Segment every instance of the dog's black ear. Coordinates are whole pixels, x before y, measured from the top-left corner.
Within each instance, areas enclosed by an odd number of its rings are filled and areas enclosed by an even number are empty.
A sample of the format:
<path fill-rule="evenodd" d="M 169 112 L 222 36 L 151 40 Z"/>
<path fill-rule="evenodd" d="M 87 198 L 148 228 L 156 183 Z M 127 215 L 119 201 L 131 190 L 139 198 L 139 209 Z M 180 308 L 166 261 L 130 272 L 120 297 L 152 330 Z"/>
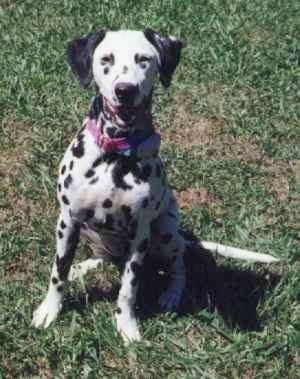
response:
<path fill-rule="evenodd" d="M 145 28 L 144 34 L 147 39 L 156 49 L 159 55 L 159 59 L 158 66 L 160 78 L 161 83 L 167 88 L 171 82 L 172 76 L 179 62 L 181 55 L 181 51 L 185 44 L 181 41 L 173 37 L 168 36 L 164 36 L 156 32 L 149 28 Z"/>
<path fill-rule="evenodd" d="M 67 48 L 67 60 L 74 74 L 77 78 L 82 86 L 86 89 L 91 83 L 93 78 L 92 71 L 92 64 L 93 54 L 95 49 L 100 42 L 104 39 L 106 31 L 102 30 L 98 32 L 93 32 L 82 38 L 75 39 L 68 43 Z"/>

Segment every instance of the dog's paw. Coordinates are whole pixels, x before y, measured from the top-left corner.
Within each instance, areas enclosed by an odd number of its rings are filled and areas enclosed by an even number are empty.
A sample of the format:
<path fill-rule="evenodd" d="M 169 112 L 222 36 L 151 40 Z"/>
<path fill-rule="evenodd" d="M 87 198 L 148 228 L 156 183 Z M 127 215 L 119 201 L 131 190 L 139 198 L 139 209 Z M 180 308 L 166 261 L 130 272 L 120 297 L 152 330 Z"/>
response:
<path fill-rule="evenodd" d="M 62 307 L 61 301 L 53 300 L 55 299 L 50 299 L 50 300 L 46 298 L 40 305 L 36 310 L 33 315 L 33 319 L 32 320 L 31 325 L 37 328 L 47 328 L 56 318 Z"/>
<path fill-rule="evenodd" d="M 127 316 L 123 316 L 118 314 L 116 314 L 116 318 L 117 328 L 118 332 L 120 333 L 123 339 L 125 345 L 127 345 L 132 342 L 141 340 L 141 336 L 139 332 L 137 322 L 135 318 L 131 318 Z"/>
<path fill-rule="evenodd" d="M 81 279 L 86 275 L 89 270 L 97 269 L 98 267 L 99 266 L 103 264 L 103 260 L 100 258 L 90 258 L 78 264 L 72 265 L 69 272 L 68 277 L 68 281 L 73 281 L 77 279 Z"/>
<path fill-rule="evenodd" d="M 180 306 L 181 296 L 181 292 L 175 290 L 171 288 L 163 292 L 159 299 L 159 303 L 161 307 L 164 311 L 169 312 L 178 310 L 179 304 Z"/>
<path fill-rule="evenodd" d="M 87 271 L 88 270 L 83 270 L 80 265 L 76 264 L 77 265 L 72 265 L 69 272 L 68 277 L 68 281 L 70 282 L 74 281 L 78 279 L 82 279 L 86 273 Z"/>

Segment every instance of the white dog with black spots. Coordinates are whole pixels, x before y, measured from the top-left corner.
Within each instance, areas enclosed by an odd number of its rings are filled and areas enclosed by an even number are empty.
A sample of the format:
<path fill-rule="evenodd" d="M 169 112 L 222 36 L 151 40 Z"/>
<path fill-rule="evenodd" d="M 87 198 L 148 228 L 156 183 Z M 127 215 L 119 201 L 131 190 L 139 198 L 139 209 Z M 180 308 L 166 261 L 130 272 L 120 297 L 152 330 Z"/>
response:
<path fill-rule="evenodd" d="M 165 87 L 169 87 L 175 68 L 179 62 L 183 43 L 174 37 L 160 35 L 149 28 L 144 31 L 98 31 L 70 42 L 67 49 L 68 63 L 83 88 L 95 84 L 96 95 L 93 99 L 89 113 L 80 130 L 68 148 L 60 165 L 57 192 L 60 208 L 56 234 L 57 246 L 48 291 L 44 300 L 34 313 L 32 324 L 36 327 L 48 327 L 56 318 L 62 307 L 63 294 L 67 283 L 83 275 L 89 270 L 97 267 L 108 258 L 123 263 L 120 289 L 115 313 L 117 328 L 125 342 L 140 340 L 140 335 L 135 315 L 135 304 L 140 272 L 145 254 L 155 254 L 169 263 L 170 277 L 169 286 L 159 299 L 161 307 L 166 311 L 177 310 L 185 284 L 185 270 L 183 256 L 189 243 L 180 233 L 180 225 L 175 198 L 168 184 L 163 163 L 159 155 L 160 136 L 154 130 L 151 114 L 152 94 L 156 74 Z M 202 242 L 203 246 L 226 256 L 264 262 L 277 261 L 272 256 L 233 248 L 210 242 Z M 88 239 L 94 255 L 82 263 L 71 266 L 80 235 Z"/>

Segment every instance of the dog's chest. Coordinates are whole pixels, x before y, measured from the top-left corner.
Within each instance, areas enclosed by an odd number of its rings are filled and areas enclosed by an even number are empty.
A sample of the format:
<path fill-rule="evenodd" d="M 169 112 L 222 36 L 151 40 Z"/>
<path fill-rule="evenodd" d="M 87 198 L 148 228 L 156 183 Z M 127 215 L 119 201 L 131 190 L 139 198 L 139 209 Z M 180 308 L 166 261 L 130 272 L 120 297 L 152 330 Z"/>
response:
<path fill-rule="evenodd" d="M 157 157 L 141 160 L 134 157 L 125 157 L 115 154 L 103 155 L 99 148 L 84 130 L 83 132 L 79 133 L 68 149 L 60 166 L 60 173 L 58 183 L 58 198 L 61 204 L 68 207 L 73 217 L 95 231 L 106 230 L 129 233 L 136 227 L 137 219 L 141 217 L 149 222 L 159 213 L 164 205 L 164 195 L 166 186 L 165 175 L 161 160 Z"/>

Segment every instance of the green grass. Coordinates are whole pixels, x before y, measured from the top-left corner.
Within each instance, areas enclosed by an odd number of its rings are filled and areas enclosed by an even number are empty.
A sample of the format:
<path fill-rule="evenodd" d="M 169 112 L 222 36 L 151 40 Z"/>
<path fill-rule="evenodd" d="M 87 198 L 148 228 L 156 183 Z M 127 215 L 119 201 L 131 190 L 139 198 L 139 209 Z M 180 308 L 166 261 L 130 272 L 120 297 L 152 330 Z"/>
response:
<path fill-rule="evenodd" d="M 7 0 L 0 3 L 0 62 L 1 68 L 0 91 L 1 192 L 0 205 L 0 378 L 92 378 L 101 377 L 124 378 L 299 378 L 299 271 L 299 187 L 300 183 L 299 72 L 299 3 L 295 0 L 212 1 L 173 0 L 159 1 L 25 0 L 21 2 Z M 144 340 L 125 349 L 112 323 L 113 304 L 109 301 L 95 302 L 79 311 L 75 301 L 83 290 L 79 284 L 72 286 L 65 305 L 69 307 L 48 330 L 39 331 L 29 327 L 33 311 L 45 293 L 55 248 L 54 229 L 56 216 L 55 185 L 57 166 L 67 144 L 78 127 L 88 106 L 92 92 L 81 90 L 72 77 L 65 61 L 65 44 L 72 38 L 98 28 L 129 28 L 140 29 L 146 26 L 181 37 L 188 44 L 170 90 L 166 94 L 158 84 L 155 99 L 155 119 L 163 131 L 173 127 L 184 129 L 188 137 L 192 124 L 204 119 L 217 128 L 216 143 L 200 142 L 191 148 L 184 140 L 175 147 L 168 140 L 162 151 L 172 185 L 180 190 L 205 188 L 216 200 L 216 204 L 195 205 L 181 210 L 183 222 L 199 237 L 273 253 L 283 261 L 269 270 L 282 276 L 276 286 L 269 287 L 256 307 L 262 328 L 251 332 L 228 326 L 220 315 L 203 310 L 191 316 L 159 315 L 140 323 Z M 246 268 L 263 273 L 261 266 L 218 260 L 220 266 Z M 97 283 L 97 276 L 87 277 L 86 288 Z M 182 113 L 190 115 L 186 123 L 179 117 Z"/>

